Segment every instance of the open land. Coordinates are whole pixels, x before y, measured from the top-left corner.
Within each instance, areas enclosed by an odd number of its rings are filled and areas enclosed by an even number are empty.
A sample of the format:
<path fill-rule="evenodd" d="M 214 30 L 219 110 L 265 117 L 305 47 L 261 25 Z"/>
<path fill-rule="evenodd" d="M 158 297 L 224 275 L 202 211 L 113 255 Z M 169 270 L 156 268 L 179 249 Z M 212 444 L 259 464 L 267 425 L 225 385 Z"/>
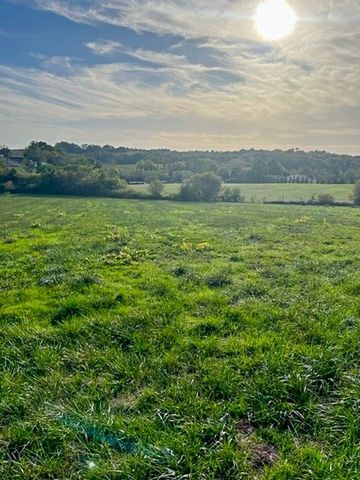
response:
<path fill-rule="evenodd" d="M 314 196 L 321 194 L 330 194 L 334 196 L 335 201 L 340 202 L 351 202 L 351 196 L 354 185 L 348 184 L 335 184 L 331 185 L 325 184 L 226 184 L 227 186 L 239 188 L 246 202 L 253 203 L 260 203 L 266 201 L 281 201 L 290 202 L 288 201 L 307 202 Z M 164 193 L 169 195 L 178 193 L 180 188 L 180 184 L 165 184 Z M 147 184 L 131 185 L 134 190 L 146 193 L 148 188 Z"/>
<path fill-rule="evenodd" d="M 101 199 L 4 195 L 0 199 L 0 466 L 1 478 L 26 479 L 227 479 L 360 479 L 360 391 L 359 372 L 360 330 L 360 210 L 355 208 L 284 206 L 253 204 L 210 204 Z M 257 196 L 266 197 L 264 184 Z M 347 195 L 336 185 L 342 200 Z"/>

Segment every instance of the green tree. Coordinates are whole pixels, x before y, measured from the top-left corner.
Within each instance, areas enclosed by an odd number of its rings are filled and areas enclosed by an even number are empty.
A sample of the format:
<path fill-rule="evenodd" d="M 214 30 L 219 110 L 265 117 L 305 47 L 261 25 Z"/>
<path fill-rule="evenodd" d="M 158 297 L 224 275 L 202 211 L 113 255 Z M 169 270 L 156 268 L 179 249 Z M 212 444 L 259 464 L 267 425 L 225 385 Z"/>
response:
<path fill-rule="evenodd" d="M 25 151 L 25 157 L 28 161 L 38 166 L 44 163 L 59 163 L 63 156 L 63 153 L 52 146 L 44 142 L 38 142 L 32 141 Z"/>
<path fill-rule="evenodd" d="M 190 177 L 186 182 L 182 184 L 179 195 L 180 199 L 187 201 L 193 201 L 210 202 L 215 201 L 218 199 L 223 183 L 221 178 L 213 173 L 207 172 L 208 173 L 196 174 Z"/>
<path fill-rule="evenodd" d="M 151 182 L 148 186 L 148 190 L 150 194 L 153 198 L 158 199 L 162 198 L 162 193 L 164 189 L 164 184 L 158 179 L 156 179 L 152 181 Z"/>
<path fill-rule="evenodd" d="M 353 195 L 353 200 L 355 205 L 360 206 L 360 181 L 359 179 L 355 185 L 354 184 Z"/>
<path fill-rule="evenodd" d="M 4 145 L 2 146 L 0 146 L 0 155 L 6 158 L 10 158 L 11 156 L 11 150 L 7 147 Z"/>

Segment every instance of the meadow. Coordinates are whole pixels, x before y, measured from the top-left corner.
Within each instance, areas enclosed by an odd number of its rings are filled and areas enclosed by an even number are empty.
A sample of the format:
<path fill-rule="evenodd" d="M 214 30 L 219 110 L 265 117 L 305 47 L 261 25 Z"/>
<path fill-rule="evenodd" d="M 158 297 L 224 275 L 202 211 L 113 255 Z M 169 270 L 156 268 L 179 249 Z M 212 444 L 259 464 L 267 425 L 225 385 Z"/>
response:
<path fill-rule="evenodd" d="M 337 202 L 351 202 L 351 196 L 354 185 L 346 184 L 331 185 L 325 184 L 226 184 L 226 185 L 239 188 L 246 202 L 251 203 L 261 203 L 265 201 L 283 201 L 287 202 L 291 201 L 304 202 L 308 201 L 318 194 L 331 194 Z M 165 184 L 164 193 L 169 195 L 178 193 L 180 189 L 180 184 Z M 144 184 L 138 185 L 131 185 L 131 188 L 137 191 L 146 193 L 148 189 L 148 185 Z"/>
<path fill-rule="evenodd" d="M 0 199 L 0 479 L 84 479 L 301 480 L 352 480 L 360 478 L 360 305 L 360 209 L 250 204 L 201 204 L 107 199 L 2 195 Z"/>

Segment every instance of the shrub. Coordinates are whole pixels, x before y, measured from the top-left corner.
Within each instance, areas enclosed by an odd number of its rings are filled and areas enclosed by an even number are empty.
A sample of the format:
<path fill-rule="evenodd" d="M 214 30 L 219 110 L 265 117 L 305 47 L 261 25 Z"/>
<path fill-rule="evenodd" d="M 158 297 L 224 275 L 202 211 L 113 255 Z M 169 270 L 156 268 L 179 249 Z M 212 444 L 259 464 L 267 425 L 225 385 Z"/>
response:
<path fill-rule="evenodd" d="M 236 203 L 240 203 L 244 202 L 244 198 L 241 193 L 240 189 L 237 187 L 224 187 L 220 195 L 220 200 L 223 202 Z"/>
<path fill-rule="evenodd" d="M 10 181 L 6 181 L 3 185 L 3 191 L 6 192 L 13 193 L 15 191 L 15 187 L 13 181 L 9 180 Z"/>
<path fill-rule="evenodd" d="M 353 201 L 355 205 L 360 206 L 360 180 L 354 185 L 353 194 Z"/>
<path fill-rule="evenodd" d="M 333 195 L 328 193 L 318 194 L 318 202 L 316 202 L 320 205 L 332 205 L 335 203 L 335 199 Z"/>
<path fill-rule="evenodd" d="M 209 172 L 208 173 L 196 174 L 190 177 L 186 182 L 182 184 L 179 195 L 180 200 L 189 201 L 211 202 L 216 201 L 219 197 L 222 185 L 222 179 L 218 176 L 213 173 Z"/>
<path fill-rule="evenodd" d="M 152 181 L 151 182 L 148 187 L 148 190 L 152 198 L 158 199 L 162 198 L 162 193 L 164 189 L 164 185 L 160 180 L 156 179 Z"/>

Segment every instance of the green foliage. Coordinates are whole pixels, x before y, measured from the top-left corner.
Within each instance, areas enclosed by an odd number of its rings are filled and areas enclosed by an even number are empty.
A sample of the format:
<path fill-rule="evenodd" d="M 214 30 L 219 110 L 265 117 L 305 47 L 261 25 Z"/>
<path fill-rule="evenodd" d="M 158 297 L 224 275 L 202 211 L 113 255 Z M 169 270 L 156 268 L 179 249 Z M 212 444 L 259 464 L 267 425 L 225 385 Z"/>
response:
<path fill-rule="evenodd" d="M 148 150 L 132 149 L 121 147 L 86 145 L 81 146 L 60 142 L 56 147 L 67 153 L 82 155 L 104 164 L 119 164 L 125 167 L 123 170 L 124 178 L 129 181 L 142 181 L 149 182 L 156 178 L 169 182 L 181 183 L 196 173 L 212 172 L 220 176 L 225 182 L 234 183 L 306 183 L 353 184 L 360 175 L 360 158 L 347 155 L 337 155 L 322 151 L 306 152 L 298 149 L 266 151 L 253 149 L 228 152 L 201 151 L 185 152 L 170 151 L 165 149 L 157 150 Z"/>
<path fill-rule="evenodd" d="M 7 147 L 4 145 L 0 146 L 0 156 L 2 156 L 7 159 L 10 158 L 11 154 L 11 150 Z"/>
<path fill-rule="evenodd" d="M 156 179 L 152 181 L 151 182 L 148 187 L 149 192 L 152 198 L 157 199 L 161 199 L 162 197 L 162 193 L 164 189 L 164 185 L 160 180 Z"/>
<path fill-rule="evenodd" d="M 335 199 L 333 195 L 329 193 L 323 193 L 318 195 L 317 203 L 320 205 L 331 205 L 335 203 Z"/>
<path fill-rule="evenodd" d="M 353 194 L 353 198 L 354 204 L 360 206 L 360 181 L 359 179 L 355 185 L 354 184 Z"/>
<path fill-rule="evenodd" d="M 316 204 L 318 194 L 329 193 L 334 196 L 336 202 L 347 203 L 351 204 L 350 199 L 353 189 L 353 185 L 349 185 L 301 184 L 225 184 L 222 188 L 234 188 L 239 189 L 246 203 L 263 203 L 264 198 L 268 201 L 283 201 L 287 202 L 294 201 L 301 201 L 304 203 L 311 203 Z M 165 184 L 164 189 L 164 196 L 172 197 L 176 197 L 182 184 Z M 130 186 L 138 195 L 143 194 L 145 199 L 148 186 L 143 184 Z"/>
<path fill-rule="evenodd" d="M 52 164 L 57 163 L 64 157 L 64 154 L 60 151 L 44 142 L 38 142 L 32 141 L 25 151 L 25 158 L 34 164 L 39 166 L 44 163 L 48 163 Z"/>
<path fill-rule="evenodd" d="M 196 174 L 191 177 L 181 186 L 179 196 L 180 199 L 186 201 L 214 202 L 214 201 L 218 200 L 222 185 L 222 179 L 218 176 L 213 173 L 207 172 L 208 173 Z"/>
<path fill-rule="evenodd" d="M 359 479 L 359 437 L 360 262 L 359 211 L 353 208 L 294 207 L 247 204 L 200 204 L 102 199 L 5 195 L 0 198 L 0 477 L 19 479 L 196 479 L 217 480 L 268 479 Z"/>
<path fill-rule="evenodd" d="M 244 198 L 239 187 L 227 187 L 227 186 L 222 189 L 220 196 L 220 200 L 223 202 L 235 203 L 239 203 L 244 202 Z"/>
<path fill-rule="evenodd" d="M 66 153 L 56 147 L 52 147 L 44 142 L 32 142 L 25 152 L 25 160 L 21 166 L 0 171 L 0 191 L 9 191 L 11 185 L 11 192 L 20 193 L 55 194 L 97 196 L 125 196 L 128 192 L 128 185 L 120 176 L 119 168 L 113 165 L 103 166 L 81 155 L 74 155 Z"/>
<path fill-rule="evenodd" d="M 146 198 L 146 194 L 138 195 L 136 189 L 129 192 L 124 183 L 101 187 L 102 176 L 101 171 L 121 168 L 121 179 L 133 183 L 142 182 L 148 184 L 158 180 L 167 183 L 185 183 L 183 191 L 184 197 L 196 198 L 189 183 L 190 178 L 196 174 L 205 174 L 210 173 L 219 177 L 226 183 L 254 184 L 258 183 L 281 184 L 285 187 L 289 184 L 307 184 L 310 188 L 314 183 L 353 184 L 360 175 L 360 157 L 330 154 L 326 152 L 304 152 L 296 149 L 284 151 L 243 150 L 235 152 L 179 152 L 167 150 L 143 150 L 120 147 L 89 145 L 77 145 L 72 143 L 60 142 L 53 146 L 43 142 L 32 142 L 25 151 L 25 157 L 21 164 L 7 163 L 11 151 L 3 146 L 3 158 L 0 158 L 0 191 L 4 190 L 1 185 L 8 181 L 13 181 L 16 193 L 45 193 L 98 196 L 137 197 Z M 224 201 L 235 202 L 233 194 L 229 192 L 224 192 Z M 157 192 L 155 196 L 151 194 L 154 198 L 160 198 Z M 12 166 L 7 168 L 4 163 Z M 119 179 L 118 173 L 114 176 Z"/>

